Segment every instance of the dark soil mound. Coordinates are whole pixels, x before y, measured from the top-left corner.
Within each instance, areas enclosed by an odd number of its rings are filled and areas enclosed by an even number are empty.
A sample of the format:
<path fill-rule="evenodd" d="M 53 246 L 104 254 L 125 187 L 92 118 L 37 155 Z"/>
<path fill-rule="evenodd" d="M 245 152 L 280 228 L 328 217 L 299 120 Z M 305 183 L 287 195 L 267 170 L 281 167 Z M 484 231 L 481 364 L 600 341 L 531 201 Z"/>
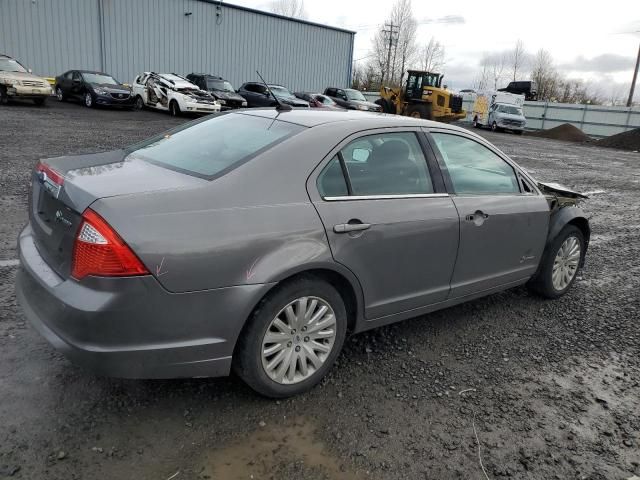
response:
<path fill-rule="evenodd" d="M 528 135 L 543 138 L 577 142 L 587 142 L 591 140 L 589 136 L 588 136 L 578 128 L 568 123 L 566 123 L 547 130 L 543 130 L 530 133 Z"/>
<path fill-rule="evenodd" d="M 598 146 L 616 148 L 635 151 L 640 151 L 640 127 L 635 129 L 631 130 L 604 138 L 599 140 L 595 143 Z"/>

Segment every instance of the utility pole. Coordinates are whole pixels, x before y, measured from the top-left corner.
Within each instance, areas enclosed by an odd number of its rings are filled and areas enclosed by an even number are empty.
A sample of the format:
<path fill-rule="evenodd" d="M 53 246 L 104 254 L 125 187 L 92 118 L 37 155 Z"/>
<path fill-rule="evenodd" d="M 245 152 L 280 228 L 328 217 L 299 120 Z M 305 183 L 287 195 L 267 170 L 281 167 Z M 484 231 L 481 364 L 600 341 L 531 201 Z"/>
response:
<path fill-rule="evenodd" d="M 397 39 L 396 35 L 398 31 L 398 26 L 393 24 L 393 22 L 384 25 L 388 28 L 382 31 L 388 38 L 388 51 L 387 56 L 386 67 L 385 71 L 382 76 L 382 82 L 384 85 L 385 75 L 388 76 L 390 67 L 391 55 L 392 48 Z"/>
<path fill-rule="evenodd" d="M 637 80 L 638 72 L 640 65 L 640 46 L 639 46 L 637 58 L 634 72 L 627 103 L 627 107 L 631 107 L 632 105 L 635 87 L 636 82 Z"/>

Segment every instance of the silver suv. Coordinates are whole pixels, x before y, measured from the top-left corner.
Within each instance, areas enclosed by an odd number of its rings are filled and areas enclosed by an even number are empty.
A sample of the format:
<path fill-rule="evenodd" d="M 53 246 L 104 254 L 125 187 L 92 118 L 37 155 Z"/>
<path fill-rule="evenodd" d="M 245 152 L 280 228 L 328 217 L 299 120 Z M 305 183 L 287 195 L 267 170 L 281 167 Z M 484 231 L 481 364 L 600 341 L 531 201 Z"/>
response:
<path fill-rule="evenodd" d="M 8 55 L 0 54 L 0 104 L 6 104 L 12 99 L 32 99 L 36 105 L 44 105 L 47 99 L 52 93 L 52 88 L 46 80 L 33 74 L 30 69 L 27 69 L 16 60 Z"/>

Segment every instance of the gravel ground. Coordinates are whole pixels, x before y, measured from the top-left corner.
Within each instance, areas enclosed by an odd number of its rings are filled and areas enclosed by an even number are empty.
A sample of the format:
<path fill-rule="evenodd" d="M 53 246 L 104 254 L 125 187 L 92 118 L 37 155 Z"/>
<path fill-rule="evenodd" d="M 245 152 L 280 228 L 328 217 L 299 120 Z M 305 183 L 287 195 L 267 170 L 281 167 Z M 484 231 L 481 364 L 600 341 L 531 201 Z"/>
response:
<path fill-rule="evenodd" d="M 544 301 L 520 288 L 350 338 L 331 375 L 311 393 L 280 402 L 259 398 L 234 378 L 169 381 L 128 381 L 98 377 L 70 364 L 25 323 L 14 296 L 15 238 L 25 221 L 29 170 L 39 157 L 112 149 L 137 141 L 181 122 L 161 113 L 90 110 L 76 105 L 51 103 L 43 109 L 27 105 L 0 107 L 0 339 L 0 478 L 43 479 L 307 479 L 588 479 L 626 479 L 640 474 L 640 329 L 638 322 L 640 307 L 640 154 L 515 135 L 482 133 L 540 179 L 559 181 L 591 195 L 584 207 L 591 217 L 593 233 L 586 266 L 570 293 L 557 301 Z"/>

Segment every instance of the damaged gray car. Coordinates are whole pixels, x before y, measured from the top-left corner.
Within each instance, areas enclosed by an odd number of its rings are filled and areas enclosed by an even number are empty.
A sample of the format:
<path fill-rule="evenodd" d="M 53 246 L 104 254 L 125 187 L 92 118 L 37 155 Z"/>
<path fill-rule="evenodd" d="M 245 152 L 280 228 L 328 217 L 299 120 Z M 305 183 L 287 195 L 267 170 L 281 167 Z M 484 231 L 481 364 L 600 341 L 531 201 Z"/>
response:
<path fill-rule="evenodd" d="M 267 396 L 284 397 L 304 392 L 318 383 L 332 367 L 347 335 L 421 315 L 523 284 L 547 298 L 558 298 L 570 289 L 585 258 L 590 236 L 589 221 L 577 204 L 584 196 L 558 185 L 540 183 L 484 138 L 455 126 L 405 117 L 346 111 L 256 109 L 234 111 L 192 122 L 124 150 L 40 160 L 33 172 L 29 209 L 30 222 L 18 237 L 21 265 L 16 282 L 17 298 L 34 328 L 75 362 L 105 375 L 133 378 L 158 378 L 220 376 L 235 371 L 250 387 Z"/>

